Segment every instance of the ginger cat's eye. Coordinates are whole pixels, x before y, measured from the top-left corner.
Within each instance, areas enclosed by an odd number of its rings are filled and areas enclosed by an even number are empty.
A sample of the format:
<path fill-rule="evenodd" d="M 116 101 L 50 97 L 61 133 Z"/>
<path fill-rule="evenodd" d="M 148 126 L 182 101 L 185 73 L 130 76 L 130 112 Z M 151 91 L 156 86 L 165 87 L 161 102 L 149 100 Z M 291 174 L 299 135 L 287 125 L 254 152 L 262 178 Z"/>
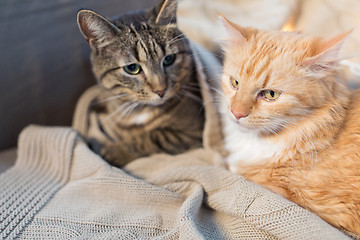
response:
<path fill-rule="evenodd" d="M 273 101 L 279 98 L 281 94 L 281 92 L 274 90 L 264 90 L 260 92 L 262 93 L 261 94 L 266 100 Z"/>
<path fill-rule="evenodd" d="M 239 87 L 239 83 L 234 77 L 230 77 L 230 82 L 232 86 L 234 89 L 238 89 Z"/>
<path fill-rule="evenodd" d="M 128 65 L 123 68 L 125 72 L 131 75 L 136 75 L 140 73 L 141 72 L 141 68 L 140 65 L 136 64 L 131 64 L 129 65 Z"/>

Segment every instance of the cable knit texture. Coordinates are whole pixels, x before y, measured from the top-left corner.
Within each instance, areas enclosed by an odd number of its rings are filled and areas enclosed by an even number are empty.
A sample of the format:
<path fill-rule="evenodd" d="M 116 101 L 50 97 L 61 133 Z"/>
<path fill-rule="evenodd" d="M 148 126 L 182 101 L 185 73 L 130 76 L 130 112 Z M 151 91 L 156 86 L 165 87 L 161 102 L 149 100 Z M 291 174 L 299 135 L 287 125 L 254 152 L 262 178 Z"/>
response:
<path fill-rule="evenodd" d="M 0 175 L 0 239 L 187 239 L 348 239 L 346 235 L 324 222 L 317 216 L 253 183 L 214 164 L 221 158 L 220 152 L 221 147 L 217 113 L 211 100 L 212 91 L 209 86 L 215 83 L 210 80 L 216 78 L 216 73 L 207 72 L 214 68 L 214 62 L 210 63 L 208 54 L 203 54 L 199 49 L 197 53 L 198 69 L 204 69 L 199 74 L 205 103 L 206 117 L 205 137 L 204 147 L 176 156 L 161 154 L 135 160 L 128 164 L 122 169 L 112 167 L 89 149 L 78 133 L 70 128 L 58 128 L 31 126 L 25 129 L 20 136 L 18 148 L 18 158 L 15 166 Z M 82 114 L 75 114 L 74 127 L 81 133 L 93 127 L 85 110 L 96 91 L 91 90 L 79 101 L 78 110 Z"/>
<path fill-rule="evenodd" d="M 0 221 L 1 239 L 12 239 L 17 237 L 32 220 L 33 218 L 52 197 L 68 180 L 74 144 L 75 144 L 76 132 L 69 129 L 59 128 L 45 129 L 33 126 L 28 128 L 23 131 L 19 139 L 18 154 L 16 165 L 0 176 Z"/>

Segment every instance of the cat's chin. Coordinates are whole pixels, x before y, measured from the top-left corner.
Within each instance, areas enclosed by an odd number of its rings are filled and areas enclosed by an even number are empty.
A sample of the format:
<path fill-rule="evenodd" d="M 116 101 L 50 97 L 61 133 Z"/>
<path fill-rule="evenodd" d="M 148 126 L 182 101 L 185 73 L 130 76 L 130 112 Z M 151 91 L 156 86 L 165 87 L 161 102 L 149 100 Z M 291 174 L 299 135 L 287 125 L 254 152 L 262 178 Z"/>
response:
<path fill-rule="evenodd" d="M 154 107 L 158 107 L 162 105 L 167 101 L 165 100 L 157 100 L 153 101 L 150 101 L 142 102 L 143 104 L 149 106 Z"/>
<path fill-rule="evenodd" d="M 249 133 L 254 134 L 260 136 L 269 136 L 275 134 L 275 136 L 277 131 L 273 131 L 274 133 L 272 134 L 271 132 L 267 131 L 262 128 L 247 126 L 238 121 L 234 121 L 235 125 L 237 130 L 244 133 Z"/>
<path fill-rule="evenodd" d="M 167 95 L 162 98 L 148 100 L 146 101 L 142 101 L 142 104 L 149 106 L 156 107 L 158 107 L 165 104 L 169 101 L 171 97 L 168 95 Z"/>
<path fill-rule="evenodd" d="M 245 125 L 238 122 L 235 124 L 237 125 L 237 129 L 242 132 L 247 133 L 251 133 L 256 134 L 260 132 L 260 130 L 246 126 Z"/>
<path fill-rule="evenodd" d="M 257 130 L 253 128 L 246 126 L 245 124 L 238 120 L 234 117 L 230 115 L 229 117 L 231 122 L 233 122 L 233 123 L 238 131 L 245 132 L 257 132 Z"/>

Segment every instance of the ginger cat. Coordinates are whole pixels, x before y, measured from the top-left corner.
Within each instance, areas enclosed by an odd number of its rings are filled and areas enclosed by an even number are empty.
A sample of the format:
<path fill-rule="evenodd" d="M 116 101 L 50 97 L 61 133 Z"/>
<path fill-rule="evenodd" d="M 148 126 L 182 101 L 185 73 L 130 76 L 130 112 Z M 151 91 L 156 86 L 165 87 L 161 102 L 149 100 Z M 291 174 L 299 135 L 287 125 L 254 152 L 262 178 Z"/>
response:
<path fill-rule="evenodd" d="M 230 170 L 258 183 L 315 213 L 335 227 L 360 235 L 360 91 L 352 92 L 342 83 L 335 79 L 334 74 L 342 44 L 350 31 L 329 39 L 307 36 L 293 32 L 270 32 L 241 27 L 221 17 L 227 33 L 227 43 L 224 47 L 225 52 L 224 69 L 222 84 L 224 99 L 221 109 L 224 122 L 225 147 L 229 152 L 226 162 Z"/>

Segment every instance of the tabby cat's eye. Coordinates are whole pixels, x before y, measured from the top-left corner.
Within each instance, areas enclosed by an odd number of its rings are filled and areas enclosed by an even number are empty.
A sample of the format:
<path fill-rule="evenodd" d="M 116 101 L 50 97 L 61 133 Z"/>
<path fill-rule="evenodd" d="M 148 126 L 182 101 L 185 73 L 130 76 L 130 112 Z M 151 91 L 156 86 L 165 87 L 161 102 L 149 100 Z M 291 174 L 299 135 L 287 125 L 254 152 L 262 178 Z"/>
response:
<path fill-rule="evenodd" d="M 131 64 L 129 65 L 128 65 L 123 68 L 125 72 L 131 75 L 136 75 L 140 73 L 141 72 L 141 68 L 140 65 L 136 64 Z"/>
<path fill-rule="evenodd" d="M 274 90 L 263 90 L 261 93 L 263 97 L 267 100 L 271 101 L 275 100 L 279 98 L 281 94 L 281 92 Z"/>
<path fill-rule="evenodd" d="M 175 62 L 176 58 L 176 54 L 171 54 L 167 56 L 166 56 L 163 61 L 163 65 L 166 67 L 170 66 L 171 65 Z"/>
<path fill-rule="evenodd" d="M 239 87 L 239 83 L 234 77 L 230 77 L 230 82 L 232 86 L 234 89 L 238 89 Z"/>

